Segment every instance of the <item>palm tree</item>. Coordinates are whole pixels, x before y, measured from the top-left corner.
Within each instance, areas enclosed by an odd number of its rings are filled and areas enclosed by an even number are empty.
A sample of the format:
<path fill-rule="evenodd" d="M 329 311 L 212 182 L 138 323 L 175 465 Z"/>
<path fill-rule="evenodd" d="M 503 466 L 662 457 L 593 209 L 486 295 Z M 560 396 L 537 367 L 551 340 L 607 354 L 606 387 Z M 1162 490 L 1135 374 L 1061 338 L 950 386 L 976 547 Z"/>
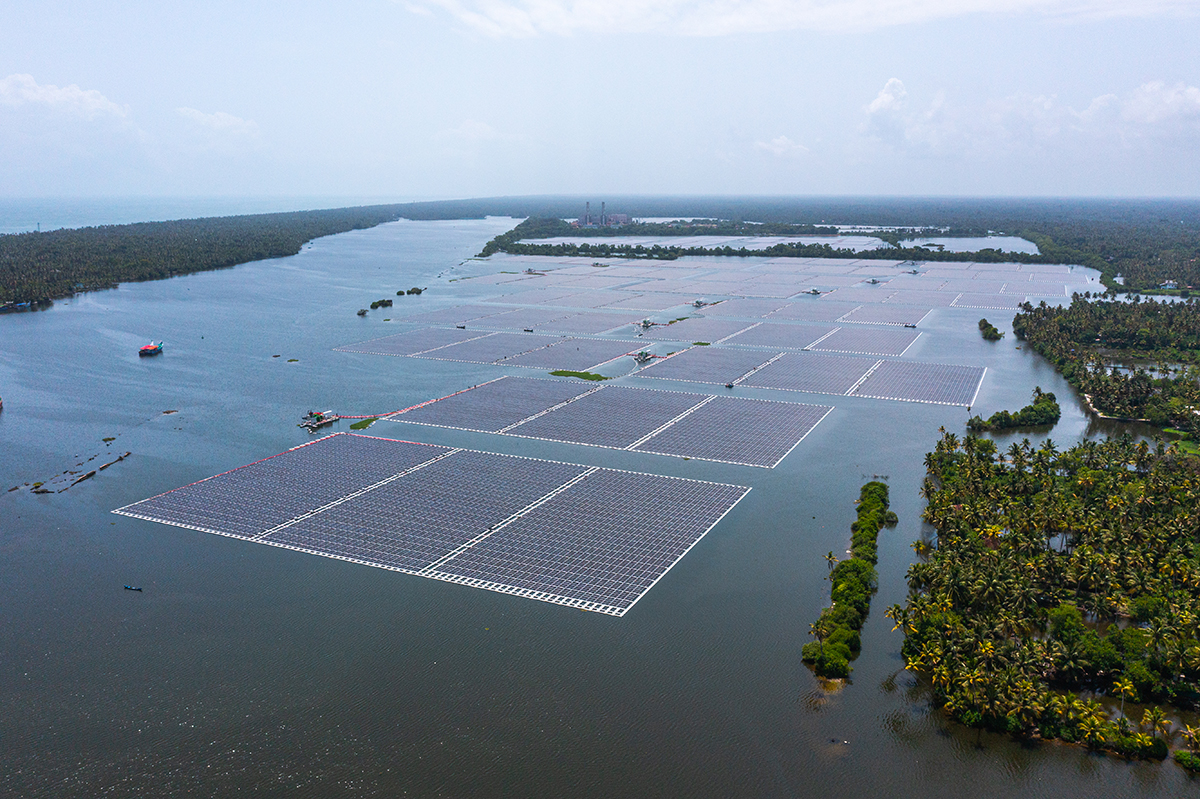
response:
<path fill-rule="evenodd" d="M 1114 683 L 1114 689 L 1120 694 L 1121 698 L 1120 712 L 1124 719 L 1124 704 L 1127 696 L 1136 698 L 1138 694 L 1138 690 L 1128 677 L 1120 677 Z"/>

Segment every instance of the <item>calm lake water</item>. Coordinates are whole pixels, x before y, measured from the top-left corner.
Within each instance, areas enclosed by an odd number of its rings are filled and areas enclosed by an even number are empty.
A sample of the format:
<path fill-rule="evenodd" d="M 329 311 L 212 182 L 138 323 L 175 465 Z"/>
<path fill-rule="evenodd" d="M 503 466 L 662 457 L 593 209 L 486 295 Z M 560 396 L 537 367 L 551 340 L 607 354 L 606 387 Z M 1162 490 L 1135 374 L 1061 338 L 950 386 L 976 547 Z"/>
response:
<path fill-rule="evenodd" d="M 84 295 L 43 312 L 0 316 L 0 489 L 47 479 L 95 456 L 93 466 L 129 449 L 133 456 L 64 493 L 0 492 L 0 795 L 18 797 L 175 796 L 466 796 L 825 797 L 833 796 L 1008 797 L 1179 796 L 1193 785 L 1173 764 L 1124 763 L 1069 746 L 1025 743 L 962 729 L 929 710 L 919 685 L 901 669 L 900 640 L 882 611 L 903 598 L 912 542 L 921 537 L 921 463 L 943 426 L 961 433 L 968 414 L 964 408 L 813 395 L 789 398 L 837 407 L 777 469 L 767 470 L 432 428 L 388 426 L 414 440 L 750 485 L 755 489 L 623 619 L 606 616 L 112 515 L 115 508 L 281 451 L 309 439 L 294 423 L 310 407 L 365 414 L 394 410 L 502 374 L 499 367 L 336 353 L 332 347 L 400 330 L 383 311 L 354 315 L 375 298 L 394 297 L 393 317 L 493 293 L 449 279 L 497 269 L 466 259 L 513 220 L 396 223 L 319 240 L 295 257 Z M 829 594 L 824 553 L 846 549 L 859 486 L 876 475 L 887 476 L 900 525 L 880 535 L 880 585 L 850 686 L 826 695 L 800 661 L 800 648 Z M 1106 430 L 1091 423 L 1051 367 L 1012 339 L 985 343 L 975 327 L 980 311 L 938 309 L 906 357 L 989 367 L 974 413 L 1021 406 L 1037 384 L 1066 400 L 1054 438 L 1062 446 Z M 135 349 L 152 338 L 167 341 L 162 357 L 139 360 Z M 429 286 L 422 297 L 394 298 L 397 288 Z M 1004 331 L 1009 313 L 985 312 Z"/>

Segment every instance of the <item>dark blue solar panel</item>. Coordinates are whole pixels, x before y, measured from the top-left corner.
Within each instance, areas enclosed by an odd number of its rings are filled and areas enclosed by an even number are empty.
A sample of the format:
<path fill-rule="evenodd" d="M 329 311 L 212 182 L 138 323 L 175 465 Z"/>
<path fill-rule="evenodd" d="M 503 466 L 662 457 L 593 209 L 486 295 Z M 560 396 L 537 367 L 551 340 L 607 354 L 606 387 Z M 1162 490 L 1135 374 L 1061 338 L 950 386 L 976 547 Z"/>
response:
<path fill-rule="evenodd" d="M 726 397 L 716 397 L 634 449 L 639 451 L 696 458 L 763 467 L 774 467 L 818 424 L 832 408 L 826 406 Z"/>
<path fill-rule="evenodd" d="M 601 470 L 586 477 L 528 514 L 438 567 L 439 577 L 482 581 L 495 590 L 513 588 L 534 593 L 535 598 L 564 603 L 595 603 L 597 610 L 622 615 L 696 543 L 749 489 L 742 487 L 690 481 L 653 475 Z"/>
<path fill-rule="evenodd" d="M 760 366 L 772 357 L 773 353 L 761 351 L 708 346 L 710 347 L 694 347 L 667 358 L 652 361 L 649 366 L 637 373 L 639 377 L 721 384 L 735 381 L 750 371 Z"/>
<path fill-rule="evenodd" d="M 251 537 L 367 486 L 445 453 L 448 448 L 345 434 L 338 434 L 310 444 L 123 508 L 121 513 L 183 526 L 194 527 L 234 536 Z"/>
<path fill-rule="evenodd" d="M 700 395 L 675 392 L 610 386 L 588 395 L 549 413 L 513 428 L 509 432 L 513 435 L 617 448 L 625 448 L 706 398 Z"/>
<path fill-rule="evenodd" d="M 419 571 L 586 470 L 582 466 L 463 450 L 397 480 L 276 532 L 260 540 L 332 556 L 354 559 L 401 570 Z"/>
<path fill-rule="evenodd" d="M 761 323 L 756 326 L 741 332 L 725 340 L 723 344 L 727 346 L 756 346 L 777 349 L 804 349 L 838 328 L 833 327 L 810 325 L 794 325 L 774 323 Z"/>
<path fill-rule="evenodd" d="M 893 399 L 965 406 L 972 404 L 986 369 L 979 367 L 897 361 L 886 361 L 873 371 L 854 392 L 855 395 L 886 399 Z"/>
<path fill-rule="evenodd" d="M 603 339 L 591 339 L 569 338 L 557 342 L 551 346 L 520 355 L 505 361 L 505 365 L 532 367 L 560 370 L 583 371 L 608 362 L 639 349 L 638 342 Z"/>
<path fill-rule="evenodd" d="M 544 379 L 526 379 L 506 377 L 418 407 L 396 416 L 390 417 L 391 421 L 409 422 L 489 432 L 498 431 L 560 403 L 594 390 L 596 386 L 592 384 Z"/>
<path fill-rule="evenodd" d="M 746 378 L 740 383 L 745 386 L 831 394 L 845 394 L 869 371 L 876 361 L 872 359 L 812 354 L 807 352 L 795 352 L 787 354 Z"/>
<path fill-rule="evenodd" d="M 455 329 L 427 328 L 402 333 L 358 343 L 335 348 L 336 351 L 399 356 L 412 355 L 485 335 L 484 331 L 474 330 L 470 331 Z"/>

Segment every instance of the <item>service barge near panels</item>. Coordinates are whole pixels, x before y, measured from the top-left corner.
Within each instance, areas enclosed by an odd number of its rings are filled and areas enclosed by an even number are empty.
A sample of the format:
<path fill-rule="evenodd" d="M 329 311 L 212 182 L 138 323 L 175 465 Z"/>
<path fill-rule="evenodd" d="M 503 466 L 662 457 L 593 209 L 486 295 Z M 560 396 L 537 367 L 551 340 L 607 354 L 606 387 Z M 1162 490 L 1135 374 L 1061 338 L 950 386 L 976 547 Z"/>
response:
<path fill-rule="evenodd" d="M 298 426 L 305 428 L 310 432 L 315 432 L 320 429 L 336 422 L 340 417 L 331 410 L 322 412 L 310 411 L 302 419 Z"/>

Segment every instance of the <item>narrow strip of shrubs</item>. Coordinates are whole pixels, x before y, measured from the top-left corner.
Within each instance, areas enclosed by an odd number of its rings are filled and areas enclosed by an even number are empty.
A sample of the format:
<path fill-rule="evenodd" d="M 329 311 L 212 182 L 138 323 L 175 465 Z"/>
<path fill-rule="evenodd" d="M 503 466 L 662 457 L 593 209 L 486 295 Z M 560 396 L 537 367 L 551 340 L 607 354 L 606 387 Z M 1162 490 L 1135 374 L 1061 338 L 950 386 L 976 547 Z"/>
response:
<path fill-rule="evenodd" d="M 898 517 L 889 510 L 889 496 L 887 484 L 872 480 L 861 487 L 857 520 L 851 524 L 851 557 L 838 563 L 830 572 L 832 606 L 824 610 L 809 632 L 818 640 L 804 644 L 801 658 L 812 667 L 817 675 L 830 679 L 847 677 L 851 671 L 850 662 L 858 657 L 861 649 L 860 631 L 869 611 L 870 601 L 877 587 L 877 537 L 881 527 L 895 525 Z"/>

